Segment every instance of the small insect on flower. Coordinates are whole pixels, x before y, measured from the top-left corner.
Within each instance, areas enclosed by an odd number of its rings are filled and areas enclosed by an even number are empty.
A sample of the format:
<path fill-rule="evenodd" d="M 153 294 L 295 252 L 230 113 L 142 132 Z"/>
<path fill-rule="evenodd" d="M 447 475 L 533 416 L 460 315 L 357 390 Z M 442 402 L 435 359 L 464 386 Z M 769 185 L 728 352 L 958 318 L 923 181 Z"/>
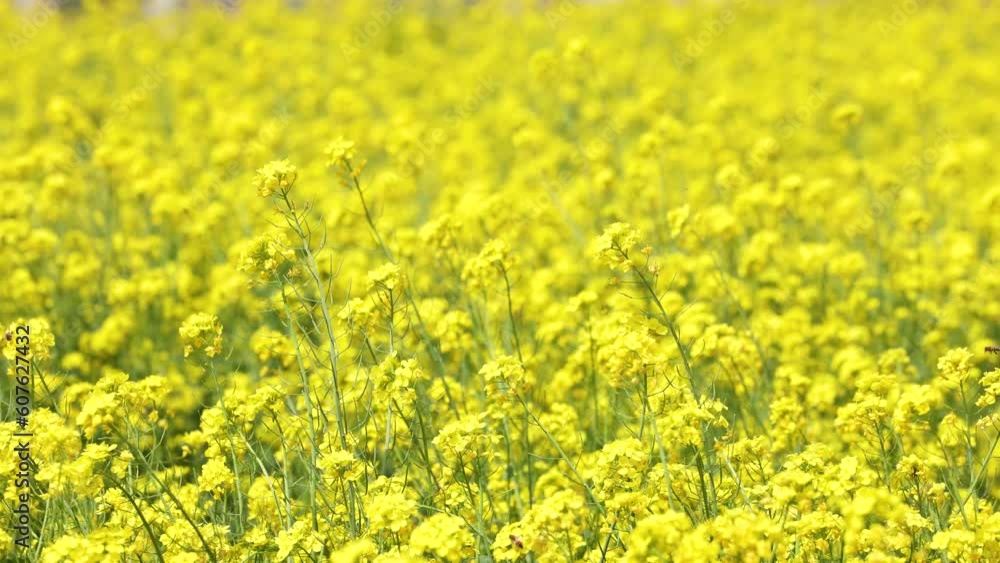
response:
<path fill-rule="evenodd" d="M 523 542 L 521 538 L 515 535 L 511 534 L 509 538 L 513 545 L 520 549 L 524 549 L 524 545 Z"/>
<path fill-rule="evenodd" d="M 986 353 L 992 353 L 1000 355 L 1000 346 L 988 346 L 984 348 Z"/>
<path fill-rule="evenodd" d="M 11 332 L 10 331 L 6 331 L 5 334 L 5 338 L 7 341 L 11 341 L 13 336 Z"/>

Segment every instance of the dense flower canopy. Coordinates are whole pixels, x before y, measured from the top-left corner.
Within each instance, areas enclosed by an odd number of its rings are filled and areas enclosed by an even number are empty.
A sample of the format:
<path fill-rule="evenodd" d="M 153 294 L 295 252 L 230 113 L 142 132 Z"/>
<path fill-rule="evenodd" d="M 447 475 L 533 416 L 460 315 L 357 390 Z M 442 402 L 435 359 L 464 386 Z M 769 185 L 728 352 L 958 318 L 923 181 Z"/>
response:
<path fill-rule="evenodd" d="M 1000 358 L 984 350 L 1000 340 L 1000 168 L 995 157 L 1000 141 L 1000 9 L 978 0 L 873 2 L 377 2 L 249 2 L 232 11 L 212 3 L 150 18 L 126 3 L 84 1 L 79 9 L 0 10 L 5 80 L 0 81 L 0 324 L 4 324 L 0 481 L 7 507 L 31 497 L 30 550 L 15 544 L 17 514 L 0 514 L 0 558 L 76 563 L 134 561 L 520 562 L 1000 561 Z M 33 385 L 31 488 L 18 484 L 17 367 L 30 363 Z"/>

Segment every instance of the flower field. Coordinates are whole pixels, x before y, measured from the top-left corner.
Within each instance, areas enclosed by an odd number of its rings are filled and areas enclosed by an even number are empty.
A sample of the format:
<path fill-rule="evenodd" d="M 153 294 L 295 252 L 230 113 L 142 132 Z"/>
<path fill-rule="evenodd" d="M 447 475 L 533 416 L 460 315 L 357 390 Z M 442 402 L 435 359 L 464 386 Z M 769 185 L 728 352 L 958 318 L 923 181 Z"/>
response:
<path fill-rule="evenodd" d="M 0 393 L 0 560 L 80 563 L 365 562 L 1000 562 L 1000 409 L 1000 187 L 1000 9 L 991 2 L 915 0 L 892 2 L 458 2 L 252 2 L 232 10 L 209 4 L 149 17 L 131 3 L 84 1 L 76 8 L 46 2 L 27 12 L 1 7 L 0 87 L 0 324 L 3 328 Z"/>

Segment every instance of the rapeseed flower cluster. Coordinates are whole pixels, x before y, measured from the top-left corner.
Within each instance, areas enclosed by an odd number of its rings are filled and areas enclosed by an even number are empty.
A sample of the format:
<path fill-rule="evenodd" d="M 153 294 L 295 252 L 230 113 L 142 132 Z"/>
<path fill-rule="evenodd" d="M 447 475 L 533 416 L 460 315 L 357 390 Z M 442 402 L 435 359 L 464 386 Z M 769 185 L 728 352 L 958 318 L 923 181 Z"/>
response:
<path fill-rule="evenodd" d="M 32 385 L 29 550 L 14 544 L 16 513 L 0 513 L 0 561 L 241 563 L 245 561 L 611 563 L 1000 561 L 1000 357 L 986 350 L 1000 341 L 1000 183 L 998 110 L 1000 9 L 979 0 L 908 2 L 562 2 L 209 3 L 151 17 L 126 2 L 81 1 L 76 9 L 25 14 L 0 6 L 0 32 L 11 41 L 0 60 L 11 77 L 0 89 L 0 253 L 6 273 L 1 284 L 0 485 L 6 507 L 20 503 L 17 386 Z"/>

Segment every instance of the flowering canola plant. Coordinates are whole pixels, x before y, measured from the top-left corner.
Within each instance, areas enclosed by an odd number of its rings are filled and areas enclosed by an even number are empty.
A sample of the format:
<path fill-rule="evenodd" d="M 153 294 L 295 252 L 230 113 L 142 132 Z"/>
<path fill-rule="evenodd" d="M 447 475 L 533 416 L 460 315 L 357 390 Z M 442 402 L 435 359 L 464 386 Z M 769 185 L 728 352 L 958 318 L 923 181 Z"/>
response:
<path fill-rule="evenodd" d="M 1000 238 L 999 9 L 987 2 L 803 2 L 419 3 L 250 2 L 233 13 L 207 6 L 147 18 L 128 3 L 83 1 L 79 9 L 33 16 L 0 7 L 5 79 L 0 84 L 0 320 L 10 333 L 30 326 L 30 351 L 3 339 L 0 441 L 0 484 L 6 508 L 19 504 L 15 376 L 22 355 L 33 369 L 29 547 L 15 542 L 16 513 L 0 514 L 0 558 L 55 562 L 661 562 L 1000 561 L 1000 370 L 985 348 L 1000 339 Z"/>

